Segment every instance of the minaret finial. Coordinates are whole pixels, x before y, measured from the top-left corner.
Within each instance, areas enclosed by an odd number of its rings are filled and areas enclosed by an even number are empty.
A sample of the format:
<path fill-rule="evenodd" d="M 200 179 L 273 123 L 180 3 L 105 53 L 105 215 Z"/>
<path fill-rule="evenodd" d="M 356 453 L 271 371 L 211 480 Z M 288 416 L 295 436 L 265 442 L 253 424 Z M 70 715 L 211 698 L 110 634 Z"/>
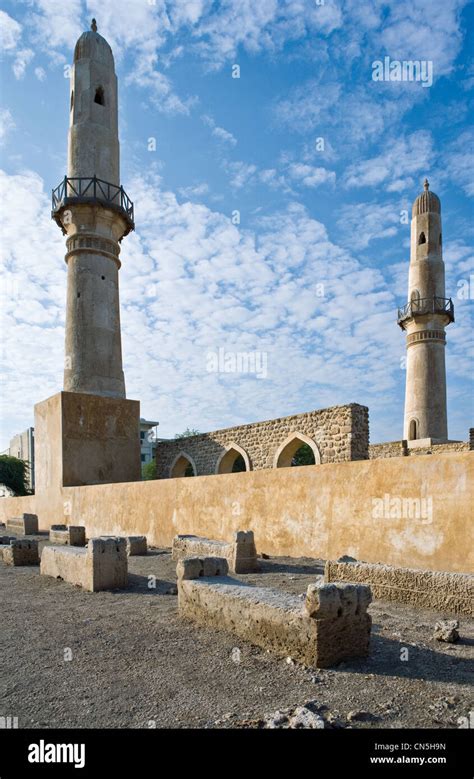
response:
<path fill-rule="evenodd" d="M 424 183 L 424 190 L 427 191 L 429 190 L 429 182 L 427 178 L 425 178 Z"/>
<path fill-rule="evenodd" d="M 91 25 L 91 29 L 93 32 L 97 32 L 97 23 L 95 18 L 93 18 L 92 21 Z"/>

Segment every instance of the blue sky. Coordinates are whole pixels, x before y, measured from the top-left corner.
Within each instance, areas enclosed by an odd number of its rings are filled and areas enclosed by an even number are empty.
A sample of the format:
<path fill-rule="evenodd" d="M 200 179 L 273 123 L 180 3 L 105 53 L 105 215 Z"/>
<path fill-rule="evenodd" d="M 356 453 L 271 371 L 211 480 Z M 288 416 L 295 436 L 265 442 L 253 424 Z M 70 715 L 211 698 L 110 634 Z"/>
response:
<path fill-rule="evenodd" d="M 100 0 L 3 2 L 0 23 L 2 38 L 0 133 L 2 205 L 1 363 L 2 392 L 0 448 L 6 448 L 11 435 L 33 423 L 33 404 L 62 389 L 66 276 L 64 239 L 50 217 L 50 191 L 66 173 L 69 83 L 64 74 L 77 39 L 93 17 L 114 51 L 119 82 L 122 183 L 135 204 L 136 231 L 122 242 L 121 303 L 124 362 L 128 397 L 140 399 L 142 416 L 158 420 L 164 438 L 191 426 L 203 431 L 355 401 L 370 406 L 371 442 L 402 438 L 405 340 L 396 323 L 396 308 L 407 300 L 409 226 L 401 216 L 421 190 L 425 175 L 442 201 L 446 294 L 455 300 L 456 323 L 447 330 L 449 437 L 465 440 L 472 423 L 474 265 L 472 249 L 473 142 L 472 113 L 474 74 L 469 36 L 474 8 L 462 0 L 235 0 L 220 3 L 203 0 Z M 372 63 L 387 56 L 391 59 L 432 62 L 433 83 L 372 80 Z M 268 375 L 208 372 L 209 352 L 258 352 L 266 354 Z M 241 78 L 231 77 L 238 64 Z"/>

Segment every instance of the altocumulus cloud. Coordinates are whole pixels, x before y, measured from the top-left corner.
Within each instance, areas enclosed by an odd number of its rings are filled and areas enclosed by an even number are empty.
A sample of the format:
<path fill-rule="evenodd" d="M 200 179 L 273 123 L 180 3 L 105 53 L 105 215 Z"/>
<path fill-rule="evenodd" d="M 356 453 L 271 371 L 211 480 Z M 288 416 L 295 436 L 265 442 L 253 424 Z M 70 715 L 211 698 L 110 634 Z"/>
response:
<path fill-rule="evenodd" d="M 238 229 L 227 216 L 189 201 L 180 204 L 173 193 L 163 190 L 158 176 L 132 179 L 129 189 L 140 204 L 139 229 L 124 242 L 122 253 L 121 288 L 123 339 L 128 396 L 142 399 L 142 413 L 161 419 L 163 435 L 171 435 L 188 424 L 207 429 L 351 400 L 364 401 L 381 392 L 393 394 L 397 383 L 398 340 L 393 323 L 394 298 L 380 270 L 366 268 L 344 248 L 331 241 L 323 224 L 311 218 L 304 207 L 293 202 L 284 210 L 256 221 L 253 230 Z M 11 204 L 3 232 L 2 251 L 8 284 L 2 290 L 2 332 L 9 335 L 3 342 L 4 394 L 4 439 L 31 420 L 32 404 L 61 388 L 66 274 L 63 237 L 49 218 L 49 201 L 40 178 L 32 172 L 14 176 L 3 174 L 0 180 Z M 222 346 L 229 351 L 267 351 L 269 376 L 264 382 L 249 376 L 209 374 L 206 369 L 206 353 Z"/>

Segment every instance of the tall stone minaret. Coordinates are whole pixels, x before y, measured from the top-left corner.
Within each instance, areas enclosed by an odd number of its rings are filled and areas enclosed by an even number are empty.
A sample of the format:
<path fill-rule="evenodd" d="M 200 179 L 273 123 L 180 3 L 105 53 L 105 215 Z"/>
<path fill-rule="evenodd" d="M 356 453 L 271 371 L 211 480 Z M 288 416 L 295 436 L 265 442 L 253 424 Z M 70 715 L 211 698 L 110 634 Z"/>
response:
<path fill-rule="evenodd" d="M 67 251 L 65 259 L 68 267 L 64 385 L 65 391 L 125 399 L 125 386 L 122 362 L 119 299 L 120 240 L 134 227 L 133 205 L 120 185 L 117 84 L 112 50 L 107 42 L 98 32 L 95 18 L 90 31 L 83 33 L 76 43 L 70 83 L 70 114 L 68 148 L 68 175 L 53 193 L 53 217 L 67 236 Z"/>
<path fill-rule="evenodd" d="M 454 320 L 454 310 L 452 300 L 445 297 L 445 270 L 442 255 L 441 206 L 438 196 L 429 190 L 429 182 L 425 179 L 424 190 L 415 200 L 412 210 L 410 262 L 408 292 L 408 303 L 398 311 L 398 323 L 406 333 L 407 358 L 406 363 L 406 388 L 403 438 L 412 441 L 416 439 L 431 439 L 435 442 L 448 440 L 446 389 L 445 353 L 446 338 L 445 327 Z"/>

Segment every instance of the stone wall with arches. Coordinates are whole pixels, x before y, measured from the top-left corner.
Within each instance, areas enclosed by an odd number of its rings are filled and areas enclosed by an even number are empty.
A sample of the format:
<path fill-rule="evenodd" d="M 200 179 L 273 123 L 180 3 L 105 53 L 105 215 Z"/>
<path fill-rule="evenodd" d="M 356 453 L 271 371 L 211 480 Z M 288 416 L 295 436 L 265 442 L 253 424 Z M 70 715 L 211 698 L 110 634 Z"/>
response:
<path fill-rule="evenodd" d="M 348 404 L 236 427 L 228 428 L 179 439 L 159 442 L 156 449 L 157 472 L 158 478 L 175 478 L 183 476 L 204 475 L 276 468 L 291 466 L 294 456 L 304 443 L 308 448 L 306 452 L 312 452 L 315 464 L 368 459 L 369 435 L 368 408 L 358 404 Z"/>

